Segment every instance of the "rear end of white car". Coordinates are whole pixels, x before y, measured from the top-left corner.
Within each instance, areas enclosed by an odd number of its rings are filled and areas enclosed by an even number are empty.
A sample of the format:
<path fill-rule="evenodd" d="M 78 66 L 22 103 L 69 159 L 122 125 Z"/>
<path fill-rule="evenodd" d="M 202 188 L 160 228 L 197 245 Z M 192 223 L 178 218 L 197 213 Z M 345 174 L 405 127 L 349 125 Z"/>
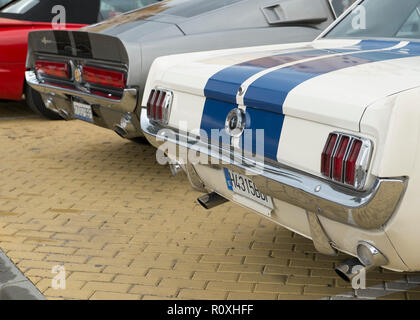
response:
<path fill-rule="evenodd" d="M 414 226 L 415 216 L 409 191 L 415 182 L 418 132 L 416 121 L 406 122 L 406 118 L 413 114 L 407 104 L 414 108 L 420 82 L 416 66 L 419 44 L 409 42 L 343 41 L 330 40 L 298 45 L 257 48 L 175 56 L 160 58 L 153 64 L 146 89 L 141 120 L 144 133 L 151 143 L 158 147 L 158 160 L 164 162 L 167 153 L 174 173 L 183 168 L 194 188 L 209 193 L 198 200 L 208 209 L 229 200 L 252 210 L 270 220 L 313 240 L 318 251 L 327 254 L 335 254 L 337 250 L 356 256 L 366 265 L 379 266 L 398 271 L 420 269 L 420 259 L 406 251 L 418 241 L 418 233 L 412 231 L 408 237 L 398 233 Z M 401 143 L 402 136 L 406 136 L 408 130 L 414 133 L 410 138 L 410 146 Z M 392 150 L 400 150 L 403 160 Z"/>

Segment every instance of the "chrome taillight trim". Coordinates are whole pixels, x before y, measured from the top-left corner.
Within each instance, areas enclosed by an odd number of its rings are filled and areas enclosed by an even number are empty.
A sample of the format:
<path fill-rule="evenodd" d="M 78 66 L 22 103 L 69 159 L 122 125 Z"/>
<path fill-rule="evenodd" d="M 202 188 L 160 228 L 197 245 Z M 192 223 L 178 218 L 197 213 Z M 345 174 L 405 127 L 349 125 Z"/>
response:
<path fill-rule="evenodd" d="M 152 121 L 160 123 L 166 125 L 169 123 L 169 119 L 172 106 L 173 98 L 173 92 L 171 91 L 159 88 L 154 88 L 150 93 L 147 107 L 149 110 L 148 114 L 148 118 Z M 158 118 L 157 114 L 155 114 L 154 109 L 154 104 L 158 105 L 162 104 L 162 119 Z M 165 97 L 162 103 L 161 99 L 163 96 Z M 149 105 L 151 102 L 153 105 Z M 153 104 L 154 100 L 156 102 Z"/>
<path fill-rule="evenodd" d="M 368 176 L 368 172 L 373 152 L 373 144 L 371 140 L 354 135 L 335 131 L 330 133 L 337 135 L 337 139 L 331 156 L 330 163 L 330 174 L 327 178 L 335 183 L 349 187 L 355 188 L 357 190 L 362 190 L 365 186 Z M 355 170 L 355 181 L 354 185 L 349 184 L 345 182 L 345 175 L 347 170 L 346 165 L 351 150 L 353 146 L 356 141 L 360 141 L 362 144 L 358 157 L 356 161 Z M 334 159 L 337 155 L 338 150 L 341 142 L 344 137 L 346 137 L 350 139 L 346 149 L 345 155 L 343 159 L 343 167 L 341 181 L 337 181 L 333 179 L 333 167 Z"/>

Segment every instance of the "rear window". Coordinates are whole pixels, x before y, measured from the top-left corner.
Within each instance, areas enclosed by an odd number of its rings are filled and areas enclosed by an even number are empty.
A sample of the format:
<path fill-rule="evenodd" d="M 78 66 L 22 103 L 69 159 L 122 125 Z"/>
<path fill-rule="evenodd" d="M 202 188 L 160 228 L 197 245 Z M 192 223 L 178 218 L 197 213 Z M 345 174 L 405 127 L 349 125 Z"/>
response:
<path fill-rule="evenodd" d="M 326 36 L 328 38 L 383 38 L 408 39 L 416 39 L 420 40 L 420 0 L 365 0 L 356 6 L 353 11 L 348 13 Z"/>
<path fill-rule="evenodd" d="M 161 0 L 101 0 L 100 11 L 100 20 L 107 19 L 114 17 L 122 13 L 128 12 L 134 10 L 153 4 Z"/>
<path fill-rule="evenodd" d="M 159 12 L 163 14 L 189 18 L 227 6 L 231 5 L 235 3 L 243 1 L 244 0 L 169 0 L 160 5 L 156 5 L 160 7 Z"/>

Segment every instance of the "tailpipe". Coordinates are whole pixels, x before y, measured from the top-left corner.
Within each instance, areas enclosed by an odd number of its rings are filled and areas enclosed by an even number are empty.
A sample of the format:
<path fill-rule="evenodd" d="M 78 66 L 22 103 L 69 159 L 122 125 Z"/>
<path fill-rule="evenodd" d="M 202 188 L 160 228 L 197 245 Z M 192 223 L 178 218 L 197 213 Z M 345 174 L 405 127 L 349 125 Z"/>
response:
<path fill-rule="evenodd" d="M 169 164 L 169 167 L 171 172 L 173 176 L 177 176 L 180 172 L 181 173 L 185 171 L 183 170 L 181 165 L 178 163 L 173 163 Z"/>
<path fill-rule="evenodd" d="M 358 258 L 353 258 L 345 261 L 338 266 L 335 270 L 338 275 L 345 281 L 350 282 L 363 271 L 366 273 L 371 269 L 375 267 L 381 267 L 388 264 L 388 260 L 385 255 L 381 253 L 382 252 L 369 243 L 364 241 L 360 241 L 358 245 L 357 250 L 357 254 Z"/>
<path fill-rule="evenodd" d="M 197 200 L 201 206 L 208 210 L 228 202 L 229 201 L 225 198 L 214 192 L 212 193 L 210 193 L 198 198 Z"/>
<path fill-rule="evenodd" d="M 373 265 L 369 266 L 366 266 L 362 264 L 358 258 L 351 258 L 353 259 L 346 260 L 336 267 L 335 271 L 340 278 L 347 282 L 352 282 L 353 279 L 364 271 L 365 273 L 373 267 Z"/>
<path fill-rule="evenodd" d="M 119 123 L 115 124 L 114 127 L 114 132 L 121 137 L 126 139 L 130 139 L 135 138 L 139 136 L 139 133 L 135 126 L 134 121 L 135 118 L 133 114 L 129 113 L 125 113 L 121 118 Z"/>
<path fill-rule="evenodd" d="M 66 110 L 60 109 L 57 111 L 56 111 L 63 119 L 67 121 L 70 120 L 71 120 L 71 116 L 70 115 Z M 51 109 L 50 107 L 49 109 Z"/>

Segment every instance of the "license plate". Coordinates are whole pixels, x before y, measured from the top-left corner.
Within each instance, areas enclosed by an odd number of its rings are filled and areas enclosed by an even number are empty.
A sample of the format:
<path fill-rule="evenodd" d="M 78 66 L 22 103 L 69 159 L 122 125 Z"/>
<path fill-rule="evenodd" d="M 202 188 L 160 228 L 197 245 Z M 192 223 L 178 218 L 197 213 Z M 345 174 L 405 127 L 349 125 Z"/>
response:
<path fill-rule="evenodd" d="M 244 196 L 257 202 L 262 205 L 271 209 L 274 209 L 272 198 L 260 192 L 252 180 L 248 177 L 237 173 L 232 171 L 225 168 L 224 170 L 228 189 L 240 195 Z"/>
<path fill-rule="evenodd" d="M 75 118 L 85 121 L 89 122 L 93 122 L 93 120 L 92 109 L 90 105 L 74 101 L 73 103 L 74 113 Z"/>

